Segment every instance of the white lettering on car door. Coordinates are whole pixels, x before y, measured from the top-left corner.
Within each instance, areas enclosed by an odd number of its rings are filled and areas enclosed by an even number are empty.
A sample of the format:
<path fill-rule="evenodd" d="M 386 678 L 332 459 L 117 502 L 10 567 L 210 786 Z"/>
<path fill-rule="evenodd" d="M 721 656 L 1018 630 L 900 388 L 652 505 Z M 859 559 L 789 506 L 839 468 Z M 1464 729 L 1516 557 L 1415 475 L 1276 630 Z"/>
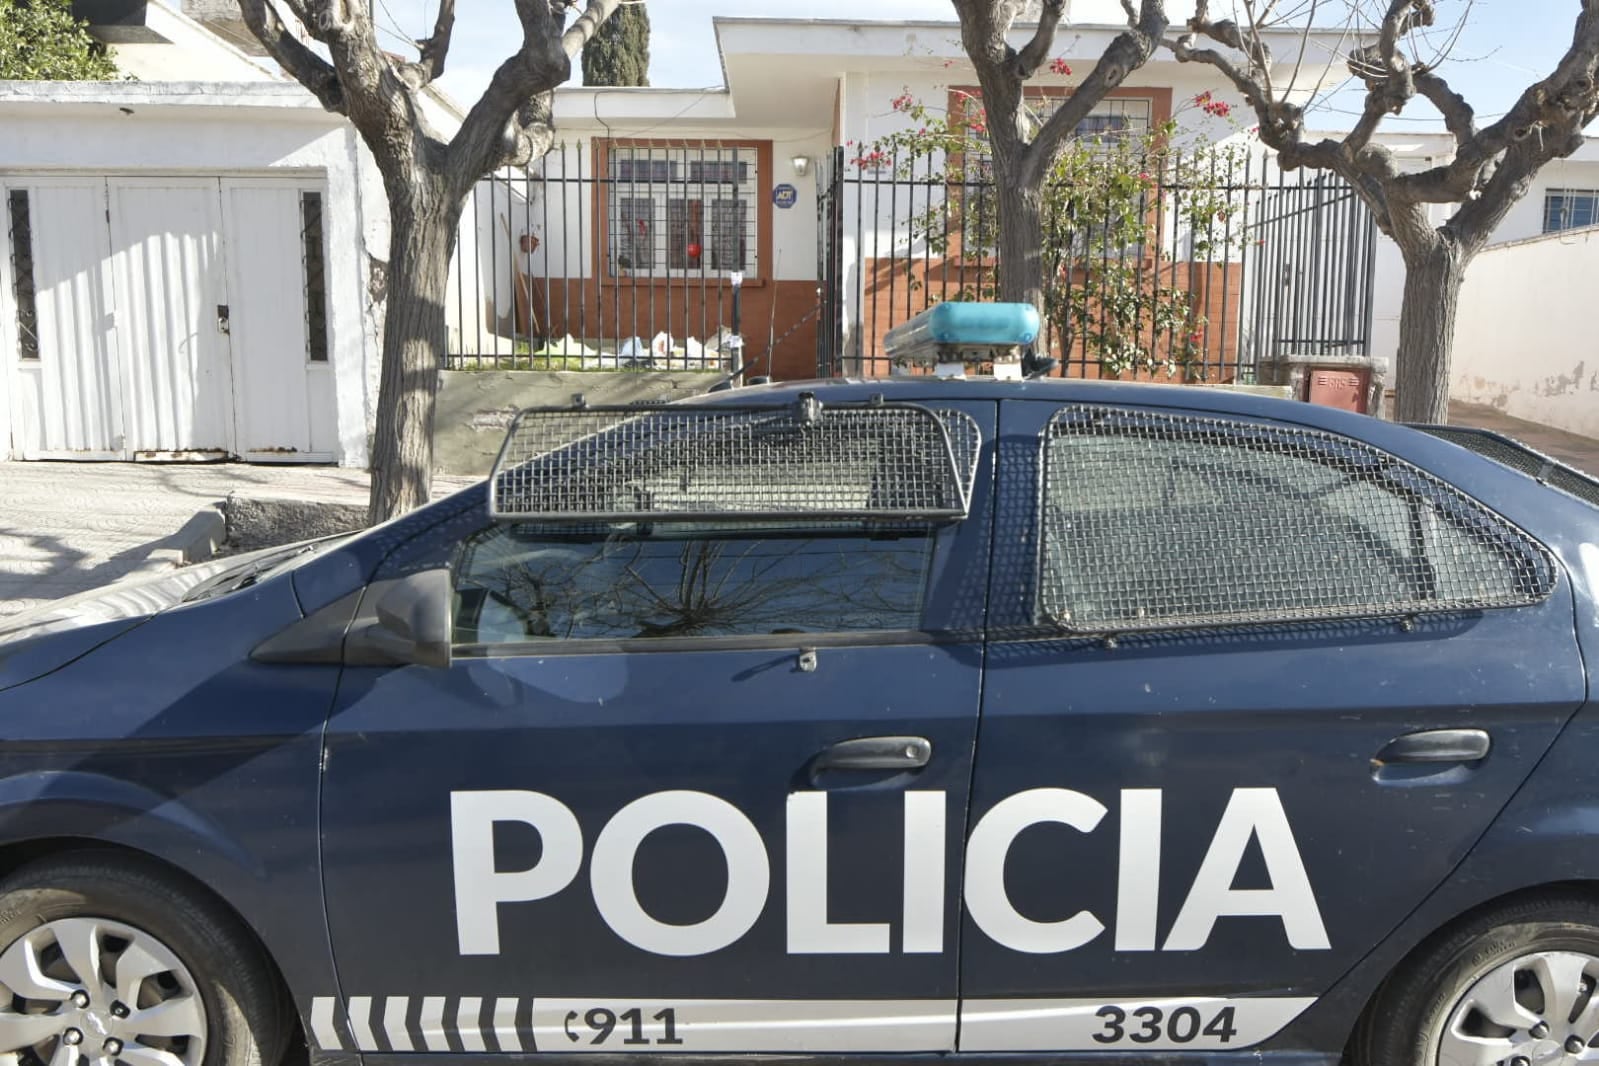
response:
<path fill-rule="evenodd" d="M 748 817 L 727 801 L 703 792 L 678 790 L 653 793 L 627 804 L 610 819 L 595 842 L 590 869 L 593 898 L 602 917 L 618 936 L 644 951 L 667 956 L 694 956 L 716 951 L 737 941 L 752 927 L 765 907 L 770 887 L 769 858 L 759 833 Z M 638 900 L 633 877 L 634 857 L 639 846 L 652 831 L 670 825 L 689 825 L 708 831 L 722 848 L 727 866 L 726 894 L 714 914 L 699 922 L 686 925 L 664 924 L 647 913 Z"/>
<path fill-rule="evenodd" d="M 1300 950 L 1328 949 L 1329 942 L 1310 882 L 1276 788 L 1241 788 L 1234 791 L 1183 906 L 1164 944 L 1165 951 L 1191 951 L 1205 947 L 1217 919 L 1224 916 L 1275 916 L 1281 918 L 1290 946 Z M 1269 889 L 1236 889 L 1232 887 L 1252 837 L 1258 839 L 1271 885 Z"/>
<path fill-rule="evenodd" d="M 1021 916 L 1008 897 L 1004 880 L 1005 858 L 1013 842 L 1023 829 L 1044 822 L 1062 823 L 1085 834 L 1093 831 L 1107 812 L 1103 804 L 1080 792 L 1055 788 L 1036 788 L 1011 795 L 989 810 L 972 830 L 967 850 L 965 897 L 968 912 L 981 930 L 999 944 L 1020 952 L 1043 954 L 1070 951 L 1091 942 L 1105 927 L 1094 915 L 1085 910 L 1057 922 L 1040 922 Z"/>
<path fill-rule="evenodd" d="M 497 955 L 500 950 L 497 905 L 503 902 L 525 902 L 545 898 L 563 890 L 578 874 L 584 849 L 580 827 L 572 811 L 560 801 L 541 793 L 519 790 L 497 791 L 460 791 L 451 793 L 452 854 L 459 949 L 461 955 Z M 495 868 L 494 827 L 497 822 L 521 822 L 534 827 L 541 837 L 540 861 L 527 870 L 500 872 Z"/>

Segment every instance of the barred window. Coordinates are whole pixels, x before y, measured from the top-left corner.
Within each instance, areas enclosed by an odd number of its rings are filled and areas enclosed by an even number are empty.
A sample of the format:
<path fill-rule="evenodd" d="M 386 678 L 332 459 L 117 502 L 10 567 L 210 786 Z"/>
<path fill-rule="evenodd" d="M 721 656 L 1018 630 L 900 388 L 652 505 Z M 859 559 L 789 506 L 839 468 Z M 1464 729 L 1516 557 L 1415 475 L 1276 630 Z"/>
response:
<path fill-rule="evenodd" d="M 1553 562 L 1547 550 L 1508 522 L 1429 474 L 1360 442 L 1314 430 L 1080 404 L 1063 409 L 1045 432 L 1041 610 L 1047 620 L 1073 632 L 1108 632 L 1394 616 L 1529 605 L 1546 598 L 1554 586 Z"/>
<path fill-rule="evenodd" d="M 323 204 L 321 193 L 308 191 L 301 194 L 303 279 L 304 287 L 308 359 L 313 362 L 325 362 L 329 359 L 328 346 L 324 245 Z"/>
<path fill-rule="evenodd" d="M 7 199 L 13 290 L 17 311 L 18 355 L 23 360 L 36 360 L 41 356 L 37 328 L 37 310 L 29 193 L 25 190 L 10 190 Z"/>
<path fill-rule="evenodd" d="M 608 275 L 615 277 L 697 277 L 739 271 L 758 277 L 760 266 L 756 258 L 757 199 L 759 184 L 756 148 L 746 146 L 649 147 L 618 145 L 610 149 L 606 177 Z"/>
<path fill-rule="evenodd" d="M 1586 190 L 1551 189 L 1545 195 L 1543 232 L 1547 233 L 1599 225 L 1599 190 Z"/>

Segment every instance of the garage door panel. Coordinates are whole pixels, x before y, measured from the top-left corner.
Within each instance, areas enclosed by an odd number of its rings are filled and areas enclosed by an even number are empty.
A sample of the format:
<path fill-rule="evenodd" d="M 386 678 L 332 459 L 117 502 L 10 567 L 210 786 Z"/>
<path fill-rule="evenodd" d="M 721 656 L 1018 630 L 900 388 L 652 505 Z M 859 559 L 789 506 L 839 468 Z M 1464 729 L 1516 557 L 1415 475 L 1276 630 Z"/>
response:
<path fill-rule="evenodd" d="M 223 184 L 233 322 L 231 337 L 238 390 L 236 449 L 247 458 L 284 461 L 322 457 L 312 433 L 310 388 L 324 383 L 324 375 L 314 373 L 308 345 L 301 198 L 308 190 L 289 184 L 260 180 L 234 180 Z"/>
<path fill-rule="evenodd" d="M 111 189 L 112 257 L 126 388 L 127 445 L 137 459 L 177 454 L 227 455 L 232 451 L 233 392 L 227 338 L 220 327 L 218 309 L 227 303 L 221 256 L 217 184 L 213 181 L 148 183 L 112 180 Z"/>
<path fill-rule="evenodd" d="M 39 345 L 38 359 L 19 360 L 17 403 L 32 399 L 27 411 L 14 412 L 22 437 L 20 450 L 25 458 L 123 458 L 123 430 L 120 385 L 111 315 L 110 287 L 105 266 L 109 250 L 105 219 L 105 182 L 90 179 L 73 183 L 40 181 L 10 188 L 25 192 Z"/>

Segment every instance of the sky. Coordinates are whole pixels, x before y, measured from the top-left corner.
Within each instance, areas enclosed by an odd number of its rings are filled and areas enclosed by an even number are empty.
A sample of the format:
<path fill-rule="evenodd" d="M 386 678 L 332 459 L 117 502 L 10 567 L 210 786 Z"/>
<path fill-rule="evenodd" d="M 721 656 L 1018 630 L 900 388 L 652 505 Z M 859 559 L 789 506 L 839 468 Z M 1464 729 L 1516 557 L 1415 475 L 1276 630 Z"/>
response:
<path fill-rule="evenodd" d="M 1527 85 L 1548 73 L 1569 43 L 1580 0 L 1438 0 L 1438 44 L 1455 40 L 1442 69 L 1486 121 L 1504 112 Z M 949 0 L 766 0 L 646 0 L 652 21 L 651 85 L 662 87 L 705 88 L 720 85 L 721 75 L 711 21 L 714 14 L 886 19 L 926 18 L 954 20 Z M 510 0 L 463 0 L 459 12 L 448 68 L 440 87 L 466 105 L 478 97 L 492 72 L 520 36 Z M 380 0 L 379 23 L 405 29 L 426 23 L 437 0 Z M 1309 125 L 1322 129 L 1348 128 L 1353 123 L 1358 102 L 1346 94 L 1331 99 Z M 1418 99 L 1403 115 L 1388 119 L 1384 129 L 1417 131 L 1441 128 L 1431 108 Z M 388 43 L 398 50 L 395 36 Z"/>

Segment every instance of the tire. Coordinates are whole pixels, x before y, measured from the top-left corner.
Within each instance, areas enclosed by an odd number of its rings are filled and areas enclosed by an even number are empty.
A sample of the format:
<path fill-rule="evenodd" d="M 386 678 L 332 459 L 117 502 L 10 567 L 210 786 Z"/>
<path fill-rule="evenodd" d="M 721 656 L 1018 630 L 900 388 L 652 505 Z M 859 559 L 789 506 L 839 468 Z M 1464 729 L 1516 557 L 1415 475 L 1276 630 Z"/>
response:
<path fill-rule="evenodd" d="M 1355 1066 L 1450 1066 L 1524 1059 L 1539 1066 L 1599 1060 L 1599 901 L 1578 893 L 1554 892 L 1529 897 L 1477 914 L 1435 936 L 1400 966 L 1378 992 L 1350 1046 Z"/>
<path fill-rule="evenodd" d="M 0 982 L 13 993 L 10 1002 L 0 992 L 0 1047 L 20 1050 L 16 1066 L 89 1066 L 89 1058 L 109 1057 L 119 1066 L 149 1066 L 158 1059 L 188 1066 L 277 1066 L 287 1044 L 289 1008 L 261 948 L 230 912 L 156 866 L 112 851 L 84 851 L 32 862 L 0 881 Z M 168 1056 L 140 1054 L 141 1047 L 167 1052 Z"/>

